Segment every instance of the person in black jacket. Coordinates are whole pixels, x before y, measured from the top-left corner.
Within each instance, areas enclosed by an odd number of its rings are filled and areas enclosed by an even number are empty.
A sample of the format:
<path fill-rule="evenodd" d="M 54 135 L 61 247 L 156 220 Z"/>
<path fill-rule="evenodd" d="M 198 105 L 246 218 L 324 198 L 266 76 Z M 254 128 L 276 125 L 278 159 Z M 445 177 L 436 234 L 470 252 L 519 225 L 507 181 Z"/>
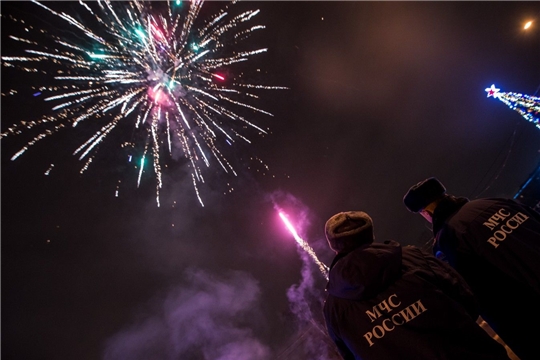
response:
<path fill-rule="evenodd" d="M 434 240 L 433 249 L 463 276 L 479 300 L 481 316 L 521 360 L 540 359 L 540 351 L 537 338 L 540 319 L 540 214 L 529 207 L 511 199 L 497 198 L 488 198 L 472 200 L 447 194 L 444 186 L 438 179 L 431 177 L 409 188 L 403 200 L 408 210 L 415 213 L 420 213 L 433 227 Z"/>
<path fill-rule="evenodd" d="M 326 301 L 323 310 L 329 336 L 335 343 L 344 360 L 394 359 L 407 360 L 467 360 L 508 359 L 507 350 L 477 324 L 478 314 L 476 299 L 461 276 L 445 263 L 413 246 L 402 246 L 393 240 L 374 244 L 373 222 L 369 215 L 361 211 L 350 211 L 336 214 L 329 219 L 325 226 L 325 232 L 330 248 L 337 253 L 330 267 Z"/>

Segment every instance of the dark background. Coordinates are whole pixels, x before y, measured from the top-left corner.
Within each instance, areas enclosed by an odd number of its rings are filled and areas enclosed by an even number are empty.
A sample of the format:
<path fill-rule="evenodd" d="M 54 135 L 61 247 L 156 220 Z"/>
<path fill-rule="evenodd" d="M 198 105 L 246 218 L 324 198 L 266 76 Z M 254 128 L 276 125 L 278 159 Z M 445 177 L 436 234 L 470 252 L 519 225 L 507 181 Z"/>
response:
<path fill-rule="evenodd" d="M 258 165 L 239 170 L 238 178 L 226 178 L 218 171 L 209 173 L 206 185 L 200 189 L 205 207 L 198 202 L 184 164 L 168 162 L 159 209 L 155 199 L 155 180 L 149 175 L 136 190 L 136 173 L 117 161 L 118 145 L 113 137 L 86 173 L 79 175 L 81 163 L 70 153 L 91 134 L 80 129 L 51 136 L 15 161 L 9 160 L 31 137 L 21 135 L 2 139 L 2 258 L 2 359 L 316 359 L 332 359 L 332 350 L 318 351 L 317 346 L 328 346 L 321 329 L 320 309 L 326 281 L 283 225 L 275 209 L 282 208 L 322 261 L 329 265 L 333 255 L 327 247 L 323 231 L 325 221 L 337 211 L 364 210 L 373 217 L 377 242 L 391 239 L 424 247 L 431 237 L 427 222 L 405 210 L 401 200 L 408 187 L 430 176 L 437 176 L 451 193 L 472 198 L 493 196 L 512 197 L 540 163 L 540 130 L 496 99 L 486 97 L 484 89 L 494 84 L 502 90 L 538 96 L 540 85 L 540 5 L 536 2 L 386 2 L 260 1 L 237 4 L 242 9 L 261 8 L 253 23 L 267 26 L 251 40 L 270 51 L 246 63 L 247 69 L 262 69 L 259 80 L 265 84 L 287 86 L 289 90 L 261 92 L 260 106 L 275 116 L 256 115 L 252 121 L 271 131 L 267 137 L 251 136 L 251 145 L 228 154 L 240 162 L 256 156 L 269 166 L 268 172 Z M 2 67 L 2 130 L 22 120 L 36 120 L 52 106 L 33 94 L 42 83 L 41 76 Z M 25 48 L 7 38 L 31 23 L 38 27 L 64 29 L 65 23 L 31 2 L 2 2 L 2 56 L 22 55 Z M 75 2 L 45 2 L 52 8 L 72 13 L 81 7 Z M 25 24 L 9 22 L 8 14 L 26 20 Z M 525 21 L 537 20 L 529 30 L 522 30 Z M 56 164 L 48 177 L 43 174 L 52 163 Z M 122 181 L 119 196 L 115 197 L 118 180 Z M 204 6 L 221 7 L 221 2 L 213 2 Z"/>

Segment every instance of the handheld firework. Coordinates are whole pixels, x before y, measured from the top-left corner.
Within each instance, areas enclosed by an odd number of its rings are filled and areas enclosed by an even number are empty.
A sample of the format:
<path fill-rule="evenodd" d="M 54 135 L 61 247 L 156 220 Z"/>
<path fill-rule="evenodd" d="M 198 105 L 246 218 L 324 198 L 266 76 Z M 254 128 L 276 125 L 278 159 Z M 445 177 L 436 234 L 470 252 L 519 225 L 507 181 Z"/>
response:
<path fill-rule="evenodd" d="M 319 260 L 313 250 L 306 241 L 301 238 L 298 234 L 293 226 L 290 222 L 287 217 L 284 213 L 280 211 L 279 214 L 280 217 L 285 224 L 288 229 L 289 230 L 300 247 L 310 255 L 313 260 L 317 265 L 319 269 L 326 279 L 328 280 L 329 267 L 327 266 Z"/>

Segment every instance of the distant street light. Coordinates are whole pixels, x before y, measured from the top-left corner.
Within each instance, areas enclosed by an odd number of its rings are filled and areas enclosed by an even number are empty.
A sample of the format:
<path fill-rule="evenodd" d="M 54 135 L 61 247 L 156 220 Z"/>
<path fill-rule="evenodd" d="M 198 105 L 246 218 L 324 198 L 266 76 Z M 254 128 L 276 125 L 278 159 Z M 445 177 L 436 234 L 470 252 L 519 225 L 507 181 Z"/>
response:
<path fill-rule="evenodd" d="M 528 21 L 524 24 L 523 29 L 524 30 L 525 30 L 530 34 L 530 29 L 535 21 L 539 19 L 540 12 L 539 12 L 531 18 L 533 19 Z M 540 85 L 539 85 L 533 95 L 533 96 L 537 96 L 538 93 L 540 89 Z M 533 33 L 535 32 L 538 33 L 538 26 Z M 528 35 L 526 36 L 530 36 L 532 35 Z"/>

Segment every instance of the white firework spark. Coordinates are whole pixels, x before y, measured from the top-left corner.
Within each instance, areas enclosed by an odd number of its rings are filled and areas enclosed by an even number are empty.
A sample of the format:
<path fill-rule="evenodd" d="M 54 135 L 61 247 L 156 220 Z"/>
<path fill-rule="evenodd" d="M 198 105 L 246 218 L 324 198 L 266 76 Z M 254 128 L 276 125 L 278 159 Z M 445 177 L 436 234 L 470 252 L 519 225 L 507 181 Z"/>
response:
<path fill-rule="evenodd" d="M 64 12 L 58 12 L 43 3 L 31 1 L 70 26 L 63 36 L 51 35 L 44 28 L 41 33 L 49 34 L 50 43 L 44 44 L 29 38 L 10 36 L 12 40 L 28 45 L 25 56 L 1 56 L 4 67 L 14 67 L 29 72 L 50 74 L 58 85 L 41 87 L 51 93 L 44 100 L 53 103 L 53 113 L 34 121 L 23 121 L 10 127 L 1 134 L 1 138 L 20 133 L 24 130 L 46 125 L 46 129 L 29 141 L 11 159 L 16 159 L 38 142 L 64 129 L 90 122 L 102 124 L 99 130 L 90 134 L 89 139 L 72 152 L 83 162 L 82 174 L 92 162 L 100 144 L 113 132 L 135 133 L 138 139 L 124 142 L 140 155 L 137 183 L 139 187 L 143 172 L 154 170 L 156 181 L 156 199 L 159 207 L 162 184 L 163 153 L 171 157 L 175 148 L 181 150 L 188 164 L 198 201 L 203 204 L 197 184 L 204 183 L 203 171 L 215 162 L 227 173 L 237 176 L 237 172 L 220 149 L 221 144 L 232 145 L 237 141 L 250 143 L 249 139 L 241 133 L 250 128 L 257 134 L 266 134 L 265 130 L 246 118 L 245 113 L 273 115 L 246 102 L 245 98 L 258 99 L 257 95 L 249 92 L 255 89 L 286 89 L 285 87 L 246 83 L 241 80 L 246 77 L 233 75 L 231 65 L 249 60 L 253 56 L 266 52 L 266 48 L 250 50 L 238 50 L 240 44 L 255 31 L 265 28 L 261 25 L 249 26 L 249 22 L 260 10 L 251 10 L 235 15 L 229 13 L 230 3 L 199 27 L 195 24 L 204 1 L 196 0 L 189 2 L 144 2 L 78 1 L 85 16 L 90 16 L 94 25 L 89 25 Z M 145 158 L 152 158 L 153 169 L 144 168 Z"/>
<path fill-rule="evenodd" d="M 312 259 L 318 267 L 323 276 L 328 280 L 329 267 L 319 260 L 314 251 L 305 240 L 300 237 L 293 226 L 284 213 L 280 211 L 278 214 L 299 245 Z"/>

